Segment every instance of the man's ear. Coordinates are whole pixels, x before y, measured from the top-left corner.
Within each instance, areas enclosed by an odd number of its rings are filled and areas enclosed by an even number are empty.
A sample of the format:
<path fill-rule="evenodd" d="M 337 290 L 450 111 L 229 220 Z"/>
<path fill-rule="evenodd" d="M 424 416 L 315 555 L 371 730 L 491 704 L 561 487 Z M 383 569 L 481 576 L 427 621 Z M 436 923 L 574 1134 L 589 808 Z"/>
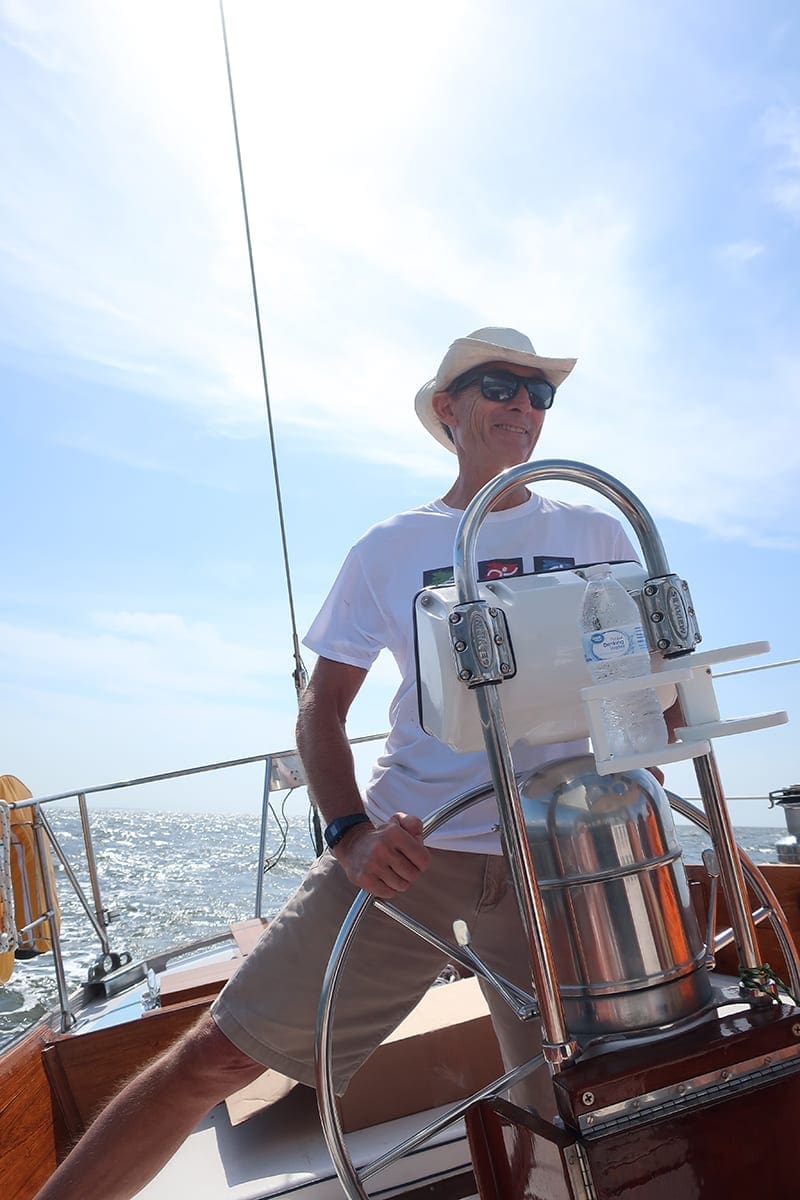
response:
<path fill-rule="evenodd" d="M 453 423 L 454 413 L 454 399 L 452 393 L 445 391 L 439 391 L 434 393 L 431 399 L 432 408 L 438 419 L 446 426 L 451 427 Z"/>

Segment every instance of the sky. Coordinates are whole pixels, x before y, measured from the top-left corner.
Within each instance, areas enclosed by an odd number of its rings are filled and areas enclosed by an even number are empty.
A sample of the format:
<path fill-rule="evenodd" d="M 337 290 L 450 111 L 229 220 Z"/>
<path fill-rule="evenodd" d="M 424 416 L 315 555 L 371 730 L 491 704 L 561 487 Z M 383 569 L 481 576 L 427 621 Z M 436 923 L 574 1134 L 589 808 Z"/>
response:
<path fill-rule="evenodd" d="M 580 359 L 547 419 L 537 456 L 591 462 L 630 486 L 656 519 L 672 568 L 690 582 L 706 649 L 767 639 L 772 651 L 741 666 L 800 657 L 796 618 L 799 556 L 800 276 L 800 17 L 790 0 L 652 4 L 623 0 L 275 4 L 227 0 L 226 13 L 298 628 L 307 628 L 351 543 L 372 523 L 445 492 L 455 463 L 416 422 L 412 400 L 454 338 L 491 323 L 529 331 L 539 352 Z M 218 5 L 210 0 L 0 0 L 0 341 L 4 589 L 0 617 L 0 766 L 40 795 L 291 747 L 295 714 L 290 627 Z M 790 666 L 717 681 L 723 717 L 787 709 L 789 725 L 716 742 L 724 786 L 731 797 L 760 796 L 800 780 L 795 722 L 800 718 L 800 667 Z M 259 768 L 129 792 L 112 803 L 138 807 L 255 810 L 262 790 Z M 382 731 L 397 672 L 380 658 L 350 714 L 352 735 Z M 731 799 L 734 819 L 752 826 L 781 820 L 765 804 Z M 690 763 L 669 767 L 666 783 L 689 797 L 698 793 Z M 548 493 L 592 503 L 592 494 L 549 484 Z"/>

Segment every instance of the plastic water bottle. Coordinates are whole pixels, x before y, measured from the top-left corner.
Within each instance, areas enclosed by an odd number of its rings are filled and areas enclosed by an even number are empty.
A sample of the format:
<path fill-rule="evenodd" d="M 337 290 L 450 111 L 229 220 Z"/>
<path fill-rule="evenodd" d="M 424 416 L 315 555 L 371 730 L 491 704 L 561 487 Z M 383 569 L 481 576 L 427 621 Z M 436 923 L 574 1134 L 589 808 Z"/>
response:
<path fill-rule="evenodd" d="M 580 623 L 585 658 L 595 682 L 641 676 L 650 674 L 650 658 L 647 643 L 636 602 L 613 575 L 609 564 L 600 564 L 584 569 L 587 584 L 582 607 Z M 667 745 L 668 735 L 657 693 L 651 686 L 640 690 L 601 701 L 601 712 L 611 755 L 616 758 L 643 753 L 657 753 Z"/>

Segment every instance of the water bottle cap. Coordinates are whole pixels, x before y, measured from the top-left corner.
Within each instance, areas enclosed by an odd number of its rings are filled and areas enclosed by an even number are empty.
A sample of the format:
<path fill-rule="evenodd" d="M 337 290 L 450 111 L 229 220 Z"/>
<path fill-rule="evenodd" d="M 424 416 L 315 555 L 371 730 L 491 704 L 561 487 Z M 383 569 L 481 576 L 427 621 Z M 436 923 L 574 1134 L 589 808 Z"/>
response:
<path fill-rule="evenodd" d="M 609 574 L 611 570 L 610 564 L 606 563 L 599 563 L 584 568 L 584 575 L 587 580 L 592 580 L 602 578 Z"/>

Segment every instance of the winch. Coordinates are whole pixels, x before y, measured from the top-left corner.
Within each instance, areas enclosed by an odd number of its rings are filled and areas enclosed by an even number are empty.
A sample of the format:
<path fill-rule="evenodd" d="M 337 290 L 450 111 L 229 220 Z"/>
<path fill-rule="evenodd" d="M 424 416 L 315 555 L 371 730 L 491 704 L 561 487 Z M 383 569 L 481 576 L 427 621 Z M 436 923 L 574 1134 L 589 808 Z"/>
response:
<path fill-rule="evenodd" d="M 778 806 L 783 813 L 788 832 L 788 836 L 777 841 L 776 848 L 780 863 L 796 864 L 800 863 L 800 783 L 788 787 L 774 790 L 769 793 L 770 806 Z"/>

